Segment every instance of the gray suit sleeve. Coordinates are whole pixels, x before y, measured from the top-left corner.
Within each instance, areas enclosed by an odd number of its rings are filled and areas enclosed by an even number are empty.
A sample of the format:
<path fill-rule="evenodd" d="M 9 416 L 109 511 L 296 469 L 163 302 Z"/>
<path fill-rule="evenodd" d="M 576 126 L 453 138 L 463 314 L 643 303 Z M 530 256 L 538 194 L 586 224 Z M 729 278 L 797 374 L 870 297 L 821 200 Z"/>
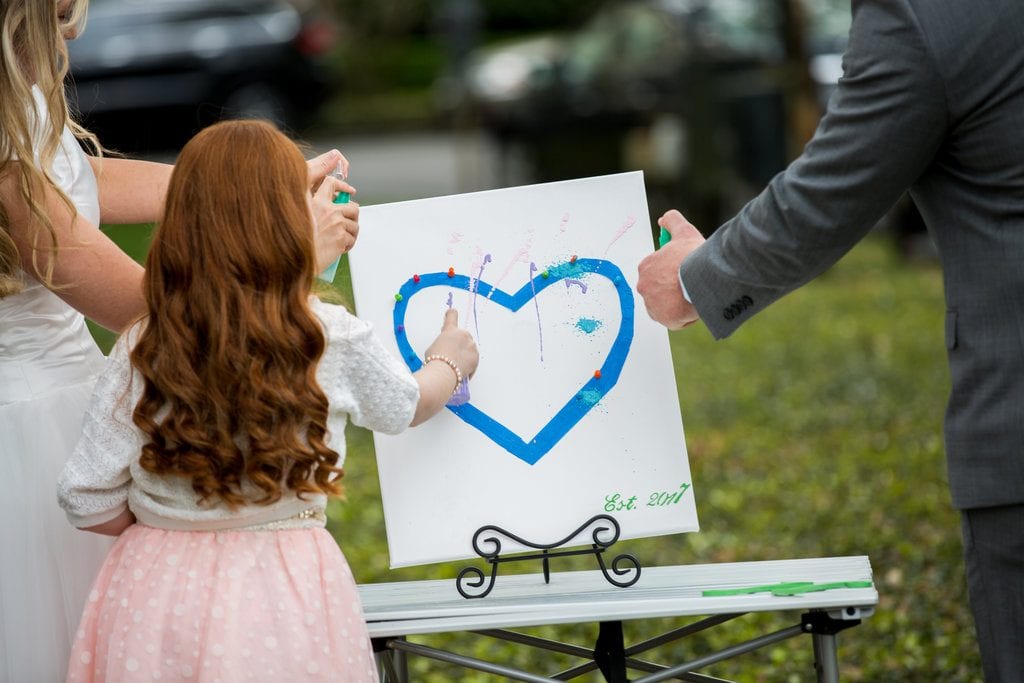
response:
<path fill-rule="evenodd" d="M 825 271 L 859 241 L 930 164 L 948 126 L 946 96 L 934 57 L 906 0 L 854 0 L 850 43 L 844 58 L 844 75 L 815 134 L 802 155 L 772 181 L 764 191 L 682 263 L 679 275 L 707 327 L 717 339 L 726 337 L 756 312 Z"/>

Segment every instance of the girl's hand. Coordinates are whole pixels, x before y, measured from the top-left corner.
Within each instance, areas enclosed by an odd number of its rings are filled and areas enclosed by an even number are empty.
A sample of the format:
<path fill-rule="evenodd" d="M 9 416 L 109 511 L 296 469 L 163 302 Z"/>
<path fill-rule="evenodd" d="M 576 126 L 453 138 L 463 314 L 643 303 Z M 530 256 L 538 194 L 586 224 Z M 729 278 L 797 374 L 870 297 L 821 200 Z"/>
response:
<path fill-rule="evenodd" d="M 458 327 L 458 310 L 450 309 L 446 312 L 441 332 L 425 353 L 425 357 L 436 356 L 443 357 L 448 360 L 431 360 L 413 375 L 420 387 L 420 397 L 410 427 L 421 423 L 439 412 L 451 398 L 457 386 L 457 374 L 467 379 L 475 373 L 479 360 L 479 354 L 475 343 L 469 332 Z M 449 365 L 449 361 L 459 368 L 459 374 Z"/>
<path fill-rule="evenodd" d="M 307 161 L 309 185 L 311 193 L 315 193 L 319 189 L 322 182 L 327 175 L 339 169 L 344 177 L 348 177 L 349 162 L 340 151 L 333 149 Z"/>
<path fill-rule="evenodd" d="M 359 204 L 353 201 L 343 204 L 337 204 L 333 201 L 339 192 L 356 193 L 355 188 L 338 178 L 327 174 L 319 177 L 311 202 L 311 210 L 314 222 L 318 273 L 328 268 L 340 255 L 351 250 L 355 244 L 359 230 Z M 309 162 L 312 166 L 322 156 Z M 347 169 L 347 161 L 341 166 Z M 335 168 L 331 167 L 328 172 Z"/>
<path fill-rule="evenodd" d="M 464 378 L 468 379 L 472 377 L 479 363 L 479 352 L 472 335 L 466 330 L 459 328 L 458 321 L 458 311 L 452 307 L 446 311 L 441 332 L 431 345 L 426 349 L 425 356 L 440 355 L 451 359 L 459 368 Z"/>

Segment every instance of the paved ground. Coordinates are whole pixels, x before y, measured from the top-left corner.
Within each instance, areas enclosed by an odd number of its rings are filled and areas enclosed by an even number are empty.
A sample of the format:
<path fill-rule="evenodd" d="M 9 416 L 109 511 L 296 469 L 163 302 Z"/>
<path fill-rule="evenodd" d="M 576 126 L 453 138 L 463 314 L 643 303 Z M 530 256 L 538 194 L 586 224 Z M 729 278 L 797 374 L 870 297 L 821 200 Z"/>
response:
<path fill-rule="evenodd" d="M 359 190 L 358 199 L 363 205 L 491 189 L 498 187 L 499 156 L 494 146 L 480 133 L 439 133 L 425 132 L 375 136 L 358 136 L 311 141 L 313 148 L 319 152 L 336 146 L 350 160 L 350 181 Z"/>
<path fill-rule="evenodd" d="M 358 201 L 365 205 L 492 189 L 531 182 L 521 164 L 504 159 L 495 145 L 481 132 L 422 131 L 391 134 L 340 136 L 306 140 L 312 152 L 318 153 L 334 147 L 342 151 L 350 161 L 350 181 L 359 190 Z M 175 153 L 150 155 L 155 161 L 174 162 Z"/>

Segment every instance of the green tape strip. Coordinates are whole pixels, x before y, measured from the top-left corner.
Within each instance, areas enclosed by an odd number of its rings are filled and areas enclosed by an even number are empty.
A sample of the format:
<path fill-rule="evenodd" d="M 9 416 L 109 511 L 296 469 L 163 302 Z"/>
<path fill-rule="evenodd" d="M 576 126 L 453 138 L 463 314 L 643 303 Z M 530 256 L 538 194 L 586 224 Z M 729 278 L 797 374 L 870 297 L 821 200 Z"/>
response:
<path fill-rule="evenodd" d="M 769 592 L 773 595 L 782 597 L 829 590 L 847 588 L 873 588 L 873 581 L 850 581 L 817 583 L 810 581 L 785 582 L 741 588 L 721 589 L 709 589 L 702 591 L 702 596 L 707 597 L 736 596 L 765 592 Z"/>
<path fill-rule="evenodd" d="M 710 589 L 702 591 L 702 595 L 706 597 L 729 596 L 752 594 L 762 592 L 773 592 L 776 590 L 791 589 L 795 589 L 800 587 L 813 585 L 812 581 L 801 581 L 799 582 L 787 582 L 749 587 L 742 588 L 722 589 Z"/>
<path fill-rule="evenodd" d="M 837 582 L 814 584 L 806 586 L 783 587 L 772 591 L 772 594 L 778 596 L 788 596 L 806 593 L 846 588 L 872 588 L 874 584 L 870 581 L 845 581 L 843 582 Z"/>

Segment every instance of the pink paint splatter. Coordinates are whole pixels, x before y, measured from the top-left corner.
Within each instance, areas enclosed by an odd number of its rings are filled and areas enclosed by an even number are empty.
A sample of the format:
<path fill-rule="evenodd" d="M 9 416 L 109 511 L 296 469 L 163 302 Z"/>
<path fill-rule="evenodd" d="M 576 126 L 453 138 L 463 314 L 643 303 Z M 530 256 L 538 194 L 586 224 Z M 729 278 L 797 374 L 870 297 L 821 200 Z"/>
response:
<path fill-rule="evenodd" d="M 530 250 L 532 246 L 534 230 L 528 230 L 525 245 L 516 252 L 508 265 L 497 280 L 492 283 L 492 289 L 487 296 L 489 300 L 495 291 L 504 280 L 515 266 L 517 263 L 528 263 L 530 260 Z"/>
<path fill-rule="evenodd" d="M 636 218 L 632 216 L 628 218 L 615 234 L 605 251 L 603 255 L 607 255 L 608 252 L 613 244 L 626 234 L 636 223 Z"/>
<path fill-rule="evenodd" d="M 570 219 L 570 215 L 567 211 L 563 216 L 559 228 L 559 232 L 565 232 L 568 226 L 568 223 Z"/>
<path fill-rule="evenodd" d="M 450 255 L 454 255 L 454 249 L 455 245 L 463 241 L 464 237 L 461 233 L 457 232 L 453 232 L 449 240 L 448 246 L 446 251 Z"/>

